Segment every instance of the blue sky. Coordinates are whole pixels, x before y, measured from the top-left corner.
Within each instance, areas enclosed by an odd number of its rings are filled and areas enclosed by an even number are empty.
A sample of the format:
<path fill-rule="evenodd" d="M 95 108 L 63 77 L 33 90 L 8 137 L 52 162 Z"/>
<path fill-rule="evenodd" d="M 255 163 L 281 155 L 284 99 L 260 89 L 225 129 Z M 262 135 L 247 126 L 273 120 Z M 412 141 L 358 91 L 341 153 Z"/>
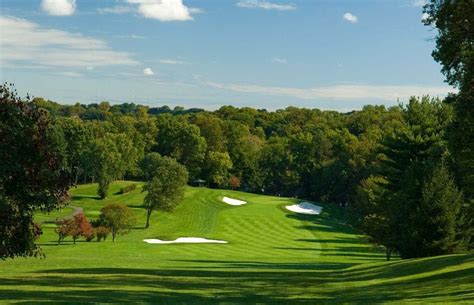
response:
<path fill-rule="evenodd" d="M 423 0 L 158 0 L 0 0 L 0 81 L 14 82 L 21 93 L 48 98 L 61 103 L 88 103 L 106 100 L 113 103 L 132 102 L 150 105 L 166 105 L 215 109 L 223 105 L 247 106 L 271 109 L 295 106 L 346 111 L 360 108 L 366 104 L 394 105 L 412 95 L 443 96 L 453 89 L 444 84 L 439 65 L 431 57 L 436 31 L 421 24 Z"/>

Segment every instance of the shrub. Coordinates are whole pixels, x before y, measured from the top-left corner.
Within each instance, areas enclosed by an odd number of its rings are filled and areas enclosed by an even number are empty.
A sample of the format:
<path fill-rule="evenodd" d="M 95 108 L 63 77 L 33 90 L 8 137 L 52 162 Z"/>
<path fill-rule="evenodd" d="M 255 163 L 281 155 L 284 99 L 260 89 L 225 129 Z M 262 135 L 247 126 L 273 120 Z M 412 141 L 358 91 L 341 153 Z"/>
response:
<path fill-rule="evenodd" d="M 229 185 L 231 188 L 232 189 L 236 189 L 240 187 L 241 183 L 240 179 L 239 178 L 235 176 L 231 176 L 229 179 Z"/>
<path fill-rule="evenodd" d="M 68 236 L 72 236 L 74 244 L 81 235 L 89 241 L 93 239 L 93 229 L 91 225 L 83 213 L 75 214 L 72 218 L 68 218 L 56 221 L 56 226 L 55 231 L 58 235 L 58 245 Z"/>
<path fill-rule="evenodd" d="M 71 219 L 64 219 L 60 220 L 57 220 L 56 222 L 56 226 L 55 231 L 58 235 L 58 245 L 60 245 L 62 241 L 64 241 L 65 238 L 70 235 L 70 232 L 69 232 L 71 225 Z"/>
<path fill-rule="evenodd" d="M 132 191 L 136 189 L 136 184 L 131 184 L 129 185 L 124 187 L 120 189 L 120 194 L 124 194 Z"/>
<path fill-rule="evenodd" d="M 99 226 L 94 229 L 95 235 L 97 238 L 97 242 L 104 241 L 105 241 L 107 237 L 110 232 L 110 229 L 105 226 Z"/>

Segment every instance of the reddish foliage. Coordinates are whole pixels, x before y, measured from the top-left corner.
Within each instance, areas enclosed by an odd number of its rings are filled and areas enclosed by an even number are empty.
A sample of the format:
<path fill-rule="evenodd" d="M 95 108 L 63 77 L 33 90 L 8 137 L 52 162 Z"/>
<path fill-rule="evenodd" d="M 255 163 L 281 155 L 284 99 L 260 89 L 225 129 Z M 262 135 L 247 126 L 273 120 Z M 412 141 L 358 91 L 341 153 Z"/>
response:
<path fill-rule="evenodd" d="M 229 179 L 229 184 L 232 189 L 235 189 L 240 187 L 241 183 L 240 179 L 239 178 L 235 176 L 231 176 Z"/>
<path fill-rule="evenodd" d="M 65 237 L 70 236 L 73 238 L 74 245 L 78 237 L 82 236 L 86 238 L 86 240 L 91 240 L 94 234 L 93 229 L 91 225 L 83 213 L 79 213 L 70 218 L 61 220 L 56 222 L 57 226 L 55 231 L 58 235 L 58 245 L 63 241 Z"/>

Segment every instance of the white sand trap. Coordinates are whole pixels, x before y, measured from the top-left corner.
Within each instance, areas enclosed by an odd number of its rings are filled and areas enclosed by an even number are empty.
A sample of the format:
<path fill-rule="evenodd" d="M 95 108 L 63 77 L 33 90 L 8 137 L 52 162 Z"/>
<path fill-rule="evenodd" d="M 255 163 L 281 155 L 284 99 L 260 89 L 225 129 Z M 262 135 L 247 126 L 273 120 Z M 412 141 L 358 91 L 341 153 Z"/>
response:
<path fill-rule="evenodd" d="M 223 197 L 223 201 L 228 204 L 231 205 L 237 206 L 246 204 L 247 203 L 246 201 L 242 201 L 240 200 L 234 199 L 227 197 Z"/>
<path fill-rule="evenodd" d="M 286 206 L 286 209 L 291 211 L 294 212 L 302 214 L 318 215 L 321 213 L 322 207 L 313 204 L 308 202 L 302 202 L 297 204 L 289 206 Z"/>
<path fill-rule="evenodd" d="M 145 239 L 144 241 L 150 244 L 164 244 L 183 243 L 227 243 L 227 241 L 219 240 L 213 240 L 204 238 L 192 237 L 180 237 L 175 240 L 169 241 L 157 239 Z"/>

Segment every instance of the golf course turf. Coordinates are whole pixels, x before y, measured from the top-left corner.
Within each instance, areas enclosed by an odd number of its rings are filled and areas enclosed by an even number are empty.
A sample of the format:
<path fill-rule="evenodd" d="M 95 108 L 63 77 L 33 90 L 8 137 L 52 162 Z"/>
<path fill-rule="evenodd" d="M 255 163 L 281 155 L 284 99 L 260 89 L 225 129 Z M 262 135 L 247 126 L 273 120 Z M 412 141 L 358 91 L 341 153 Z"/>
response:
<path fill-rule="evenodd" d="M 38 214 L 36 220 L 42 223 L 43 235 L 38 242 L 46 255 L 46 259 L 22 258 L 0 261 L 0 303 L 47 303 L 51 302 L 74 303 L 125 303 L 202 304 L 263 303 L 267 304 L 370 303 L 392 302 L 455 303 L 474 303 L 474 254 L 455 255 L 418 259 L 385 261 L 385 254 L 368 244 L 364 237 L 356 233 L 344 223 L 343 211 L 337 207 L 322 204 L 321 215 L 302 215 L 286 210 L 285 206 L 297 203 L 295 199 L 265 196 L 233 191 L 188 187 L 183 201 L 173 213 L 152 212 L 150 228 L 145 229 L 145 210 L 142 206 L 144 195 L 141 184 L 131 193 L 119 194 L 119 189 L 132 182 L 118 181 L 111 185 L 109 196 L 104 200 L 97 199 L 95 184 L 82 185 L 72 189 L 72 207 L 82 207 L 89 220 L 98 217 L 100 209 L 108 203 L 123 203 L 132 208 L 137 218 L 136 228 L 126 235 L 118 236 L 114 244 L 110 236 L 105 242 L 87 242 L 81 239 L 74 246 L 70 238 L 57 247 L 54 220 L 71 214 L 74 210 L 70 207 L 48 215 Z M 144 239 L 174 240 L 180 237 L 196 237 L 227 241 L 227 244 L 147 244 Z M 221 201 L 224 196 L 249 202 L 240 206 L 232 206 Z"/>

